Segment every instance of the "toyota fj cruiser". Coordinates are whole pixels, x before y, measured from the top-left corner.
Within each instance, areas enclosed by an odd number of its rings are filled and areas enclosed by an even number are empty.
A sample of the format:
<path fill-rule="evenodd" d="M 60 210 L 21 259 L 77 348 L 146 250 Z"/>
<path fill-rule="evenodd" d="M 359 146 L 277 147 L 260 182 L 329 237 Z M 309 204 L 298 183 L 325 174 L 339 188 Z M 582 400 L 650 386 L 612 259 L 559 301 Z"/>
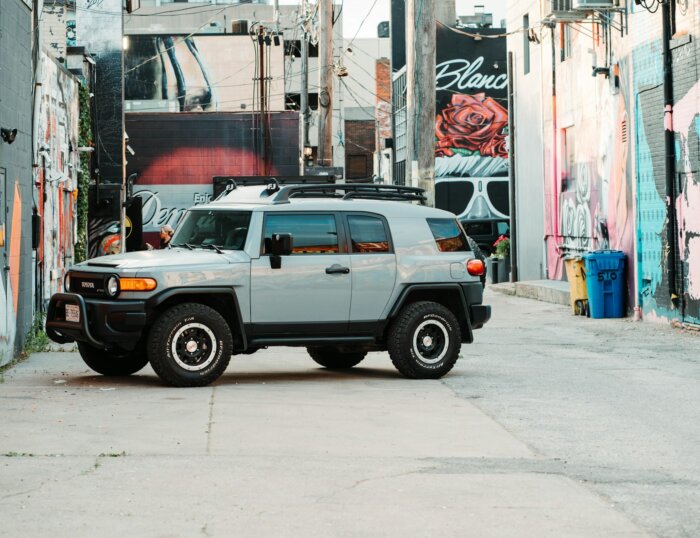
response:
<path fill-rule="evenodd" d="M 65 279 L 64 292 L 53 295 L 49 305 L 46 326 L 48 337 L 59 343 L 76 341 L 82 358 L 91 369 L 103 375 L 120 376 L 136 373 L 149 362 L 163 381 L 174 386 L 201 386 L 213 382 L 225 371 L 232 355 L 249 354 L 269 346 L 305 346 L 314 361 L 329 369 L 344 369 L 358 365 L 369 351 L 387 350 L 396 369 L 408 378 L 439 378 L 453 369 L 462 343 L 472 343 L 474 332 L 490 319 L 490 306 L 482 304 L 483 261 L 475 258 L 463 230 L 453 214 L 423 205 L 424 191 L 415 188 L 378 185 L 280 185 L 274 182 L 269 185 L 233 188 L 213 202 L 191 208 L 182 219 L 167 249 L 105 256 L 72 266 Z"/>

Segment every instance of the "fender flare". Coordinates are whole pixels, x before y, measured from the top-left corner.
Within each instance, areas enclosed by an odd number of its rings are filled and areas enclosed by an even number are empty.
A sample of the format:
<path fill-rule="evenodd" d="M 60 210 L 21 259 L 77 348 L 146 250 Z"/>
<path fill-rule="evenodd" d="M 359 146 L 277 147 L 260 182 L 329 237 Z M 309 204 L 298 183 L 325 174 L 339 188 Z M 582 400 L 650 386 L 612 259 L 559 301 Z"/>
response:
<path fill-rule="evenodd" d="M 146 300 L 146 310 L 149 320 L 153 315 L 155 309 L 173 297 L 180 295 L 212 295 L 225 296 L 232 301 L 237 320 L 237 326 L 242 343 L 243 352 L 248 348 L 248 344 L 239 302 L 234 287 L 203 287 L 181 287 L 168 289 Z M 234 320 L 227 320 L 230 325 L 234 325 Z"/>

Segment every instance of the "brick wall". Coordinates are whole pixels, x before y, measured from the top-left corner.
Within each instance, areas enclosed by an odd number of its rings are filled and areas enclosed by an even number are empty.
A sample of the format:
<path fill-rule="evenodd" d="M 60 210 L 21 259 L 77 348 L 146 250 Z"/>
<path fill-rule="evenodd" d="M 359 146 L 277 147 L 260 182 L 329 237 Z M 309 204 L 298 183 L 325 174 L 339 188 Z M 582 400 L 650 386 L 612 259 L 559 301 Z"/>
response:
<path fill-rule="evenodd" d="M 373 174 L 373 160 L 375 149 L 375 122 L 371 120 L 349 120 L 345 122 L 346 138 L 346 178 L 353 179 L 371 177 Z"/>

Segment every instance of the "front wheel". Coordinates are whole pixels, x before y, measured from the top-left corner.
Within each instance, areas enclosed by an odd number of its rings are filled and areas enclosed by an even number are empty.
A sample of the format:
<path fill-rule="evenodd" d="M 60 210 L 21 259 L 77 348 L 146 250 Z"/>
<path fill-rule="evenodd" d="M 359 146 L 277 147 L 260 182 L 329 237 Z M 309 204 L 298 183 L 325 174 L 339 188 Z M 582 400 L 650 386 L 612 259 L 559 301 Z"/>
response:
<path fill-rule="evenodd" d="M 402 309 L 389 328 L 387 345 L 392 362 L 399 372 L 407 378 L 418 379 L 437 379 L 448 373 L 457 361 L 461 344 L 461 333 L 458 321 L 451 311 L 439 303 L 424 301 L 410 304 Z"/>
<path fill-rule="evenodd" d="M 139 343 L 134 351 L 129 352 L 125 351 L 120 352 L 112 351 L 107 351 L 93 347 L 88 344 L 82 342 L 78 342 L 78 349 L 81 356 L 86 365 L 96 372 L 105 376 L 117 377 L 122 376 L 128 376 L 139 371 L 148 364 L 148 357 L 144 346 Z"/>
<path fill-rule="evenodd" d="M 342 351 L 335 347 L 327 346 L 325 347 L 308 347 L 307 350 L 312 359 L 320 365 L 331 370 L 342 369 L 348 369 L 353 367 L 360 363 L 366 357 L 367 351 Z"/>
<path fill-rule="evenodd" d="M 168 384 L 181 387 L 190 386 L 202 386 L 210 384 L 223 374 L 229 363 L 233 348 L 233 338 L 226 320 L 215 310 L 205 305 L 194 303 L 185 303 L 175 306 L 161 314 L 152 327 L 148 339 L 148 354 L 152 367 L 159 377 Z"/>

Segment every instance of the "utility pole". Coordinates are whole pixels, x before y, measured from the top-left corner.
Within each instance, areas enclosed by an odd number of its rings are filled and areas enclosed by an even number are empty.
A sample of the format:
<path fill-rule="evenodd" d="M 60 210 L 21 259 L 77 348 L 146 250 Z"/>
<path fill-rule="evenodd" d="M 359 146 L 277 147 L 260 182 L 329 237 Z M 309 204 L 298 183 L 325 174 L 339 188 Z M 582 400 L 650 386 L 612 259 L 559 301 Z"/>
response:
<path fill-rule="evenodd" d="M 320 166 L 332 166 L 333 160 L 332 154 L 333 112 L 333 0 L 319 0 L 319 23 L 320 27 L 319 48 L 320 75 L 319 92 L 319 129 L 318 152 L 318 162 Z"/>
<path fill-rule="evenodd" d="M 436 86 L 435 82 L 436 68 L 436 39 L 435 0 L 406 0 L 407 110 L 407 183 L 425 189 L 429 205 L 434 205 L 435 197 L 434 164 L 434 141 L 436 105 Z"/>
<path fill-rule="evenodd" d="M 307 0 L 302 0 L 303 33 L 301 42 L 302 82 L 300 97 L 300 109 L 301 119 L 300 124 L 301 128 L 300 145 L 300 175 L 305 175 L 305 167 L 307 157 L 304 152 L 306 147 L 310 147 L 309 136 L 309 118 L 308 95 L 308 69 L 309 43 L 307 3 Z"/>
<path fill-rule="evenodd" d="M 261 24 L 258 29 L 259 65 L 259 81 L 260 121 L 260 141 L 261 155 L 260 162 L 262 162 L 263 172 L 261 175 L 269 175 L 269 170 L 268 162 L 269 152 L 268 141 L 269 143 L 267 119 L 267 103 L 266 99 L 267 93 L 267 80 L 265 72 L 265 29 Z M 269 35 L 267 39 L 269 43 Z"/>

